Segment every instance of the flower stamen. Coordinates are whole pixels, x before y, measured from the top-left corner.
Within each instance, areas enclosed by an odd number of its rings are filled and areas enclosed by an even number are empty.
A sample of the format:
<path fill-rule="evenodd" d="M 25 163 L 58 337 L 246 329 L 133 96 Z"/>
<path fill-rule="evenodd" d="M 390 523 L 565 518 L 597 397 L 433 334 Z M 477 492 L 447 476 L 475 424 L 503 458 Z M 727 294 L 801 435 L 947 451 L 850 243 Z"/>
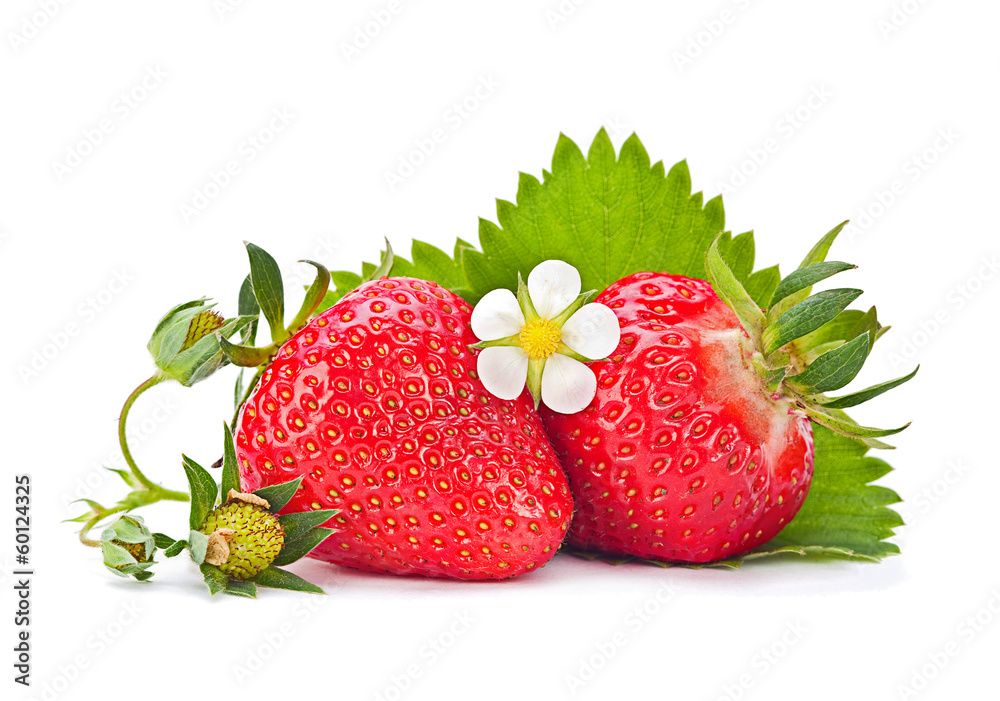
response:
<path fill-rule="evenodd" d="M 525 324 L 519 335 L 520 344 L 526 355 L 532 360 L 539 360 L 547 358 L 555 352 L 561 340 L 561 329 L 554 322 L 544 319 L 535 319 Z"/>

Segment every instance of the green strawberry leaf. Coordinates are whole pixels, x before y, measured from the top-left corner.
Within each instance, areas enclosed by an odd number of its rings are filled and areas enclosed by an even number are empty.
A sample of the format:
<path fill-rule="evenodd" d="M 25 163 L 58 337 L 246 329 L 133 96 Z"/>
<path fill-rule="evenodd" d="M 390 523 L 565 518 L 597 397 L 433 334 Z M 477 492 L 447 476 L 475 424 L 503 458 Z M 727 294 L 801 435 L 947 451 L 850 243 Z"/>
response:
<path fill-rule="evenodd" d="M 809 297 L 817 272 L 833 271 L 838 264 L 809 269 L 824 260 L 846 221 L 833 228 L 816 244 L 799 266 L 801 271 L 771 305 L 782 279 L 777 266 L 754 270 L 753 233 L 727 234 L 721 196 L 704 203 L 701 193 L 692 193 L 690 173 L 684 161 L 666 170 L 661 162 L 653 164 L 636 135 L 629 136 L 617 156 L 605 131 L 600 131 L 586 155 L 568 138 L 560 135 L 550 171 L 543 171 L 542 179 L 521 173 L 515 202 L 497 201 L 497 224 L 480 219 L 478 248 L 459 240 L 450 259 L 440 250 L 415 241 L 410 262 L 396 255 L 391 274 L 433 280 L 474 304 L 489 291 L 503 286 L 513 291 L 518 274 L 525 278 L 534 266 L 549 258 L 565 260 L 580 270 L 583 289 L 602 289 L 625 276 L 638 271 L 658 271 L 705 279 L 706 252 L 720 232 L 718 251 L 722 261 L 760 310 L 769 307 L 767 319 L 782 322 L 771 327 L 784 336 L 773 350 L 791 341 L 790 349 L 808 362 L 871 331 L 876 339 L 889 327 L 880 327 L 873 311 L 842 310 L 852 301 L 834 291 Z M 883 461 L 864 456 L 869 447 L 889 447 L 876 439 L 883 431 L 860 427 L 836 407 L 847 407 L 902 383 L 902 379 L 829 401 L 821 420 L 858 435 L 857 440 L 838 435 L 816 423 L 816 470 L 811 491 L 799 516 L 772 542 L 745 560 L 783 552 L 810 553 L 877 559 L 898 551 L 895 545 L 883 542 L 902 521 L 888 506 L 899 499 L 892 491 L 868 484 L 890 469 Z M 365 262 L 361 273 L 332 272 L 335 287 L 323 301 L 324 309 L 358 285 L 376 266 Z M 820 327 L 811 323 L 817 319 L 833 322 Z M 742 559 L 722 564 L 737 566 Z"/>

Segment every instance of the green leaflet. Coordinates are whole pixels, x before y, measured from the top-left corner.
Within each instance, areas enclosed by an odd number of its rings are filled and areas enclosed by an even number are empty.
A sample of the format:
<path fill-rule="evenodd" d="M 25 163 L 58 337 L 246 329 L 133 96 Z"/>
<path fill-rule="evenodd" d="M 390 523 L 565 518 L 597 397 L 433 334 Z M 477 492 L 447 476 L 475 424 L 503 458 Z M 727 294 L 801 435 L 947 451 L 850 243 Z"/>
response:
<path fill-rule="evenodd" d="M 586 156 L 567 136 L 559 137 L 551 167 L 540 179 L 521 173 L 515 202 L 497 201 L 497 223 L 480 219 L 478 248 L 459 239 L 452 256 L 424 242 L 414 242 L 410 261 L 396 255 L 390 274 L 428 279 L 443 285 L 473 304 L 491 290 L 502 287 L 513 290 L 519 273 L 524 278 L 541 261 L 555 257 L 570 263 L 580 270 L 583 288 L 600 290 L 635 271 L 659 271 L 705 279 L 706 252 L 718 234 L 721 259 L 760 309 L 768 307 L 782 278 L 776 266 L 754 270 L 753 233 L 734 236 L 727 232 L 721 196 L 704 203 L 701 193 L 692 193 L 691 178 L 685 161 L 666 170 L 661 162 L 652 163 L 637 136 L 628 137 L 617 156 L 605 131 L 599 131 Z M 801 512 L 779 536 L 762 549 L 726 565 L 783 552 L 829 554 L 875 560 L 899 551 L 895 545 L 884 541 L 902 521 L 889 505 L 899 500 L 893 491 L 868 484 L 892 469 L 884 461 L 864 455 L 869 449 L 863 442 L 840 436 L 815 422 L 816 464 L 813 486 Z M 880 332 L 874 313 L 843 309 L 857 293 L 826 294 L 785 318 L 772 342 L 774 349 L 790 341 L 804 353 L 811 352 L 810 361 L 868 331 Z M 799 274 L 795 291 L 783 296 L 769 311 L 769 319 L 776 319 L 809 296 L 809 286 L 837 268 L 836 263 Z M 373 263 L 364 263 L 361 272 L 332 272 L 333 287 L 319 309 L 328 308 L 375 270 Z M 823 261 L 846 221 L 829 232 L 802 261 L 801 270 Z M 816 322 L 836 317 L 839 323 L 815 332 Z M 885 446 L 873 435 L 861 439 L 874 447 Z M 848 422 L 826 414 L 824 420 L 840 425 Z"/>

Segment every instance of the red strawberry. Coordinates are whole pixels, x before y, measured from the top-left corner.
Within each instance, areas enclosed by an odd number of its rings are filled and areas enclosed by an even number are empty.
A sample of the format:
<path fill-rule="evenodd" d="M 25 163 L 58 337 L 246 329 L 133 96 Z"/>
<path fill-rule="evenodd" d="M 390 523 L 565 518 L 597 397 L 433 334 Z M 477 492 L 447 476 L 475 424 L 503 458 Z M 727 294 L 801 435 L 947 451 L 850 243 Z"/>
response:
<path fill-rule="evenodd" d="M 249 491 L 303 476 L 303 486 L 283 511 L 340 508 L 328 525 L 339 530 L 311 553 L 310 557 L 365 570 L 467 579 L 508 578 L 545 564 L 559 548 L 573 510 L 568 485 L 527 393 L 512 402 L 498 399 L 485 391 L 475 372 L 475 353 L 467 348 L 477 340 L 469 328 L 470 308 L 461 298 L 429 281 L 392 277 L 365 283 L 304 327 L 282 346 L 239 415 L 236 446 L 244 489 Z"/>
<path fill-rule="evenodd" d="M 577 509 L 568 535 L 570 544 L 585 549 L 670 561 L 706 562 L 742 554 L 770 540 L 796 515 L 806 497 L 812 480 L 814 451 L 810 418 L 884 448 L 874 437 L 895 432 L 866 429 L 850 422 L 821 392 L 845 385 L 858 371 L 879 328 L 873 313 L 842 311 L 860 290 L 833 290 L 810 297 L 805 284 L 853 266 L 825 262 L 786 277 L 772 296 L 776 319 L 765 318 L 712 248 L 717 257 L 709 272 L 730 295 L 723 301 L 706 281 L 658 273 L 637 273 L 612 285 L 594 300 L 613 309 L 621 325 L 621 342 L 608 361 L 595 365 L 598 392 L 588 408 L 574 416 L 543 411 L 546 428 L 569 476 Z M 822 324 L 835 318 L 843 321 L 863 317 L 851 332 L 838 335 Z M 874 395 L 844 397 L 838 406 L 850 406 Z M 817 346 L 830 349 L 814 361 Z M 811 359 L 817 365 L 799 374 Z"/>
<path fill-rule="evenodd" d="M 570 528 L 570 543 L 578 547 L 669 560 L 706 562 L 749 549 L 773 537 L 799 508 L 811 482 L 813 458 L 812 432 L 808 420 L 791 411 L 795 407 L 785 400 L 767 398 L 751 369 L 738 319 L 706 282 L 679 276 L 641 272 L 615 283 L 595 299 L 613 309 L 622 324 L 622 339 L 610 362 L 595 365 L 598 379 L 597 397 L 585 411 L 572 415 L 544 412 L 546 427 L 566 466 L 579 509 Z"/>

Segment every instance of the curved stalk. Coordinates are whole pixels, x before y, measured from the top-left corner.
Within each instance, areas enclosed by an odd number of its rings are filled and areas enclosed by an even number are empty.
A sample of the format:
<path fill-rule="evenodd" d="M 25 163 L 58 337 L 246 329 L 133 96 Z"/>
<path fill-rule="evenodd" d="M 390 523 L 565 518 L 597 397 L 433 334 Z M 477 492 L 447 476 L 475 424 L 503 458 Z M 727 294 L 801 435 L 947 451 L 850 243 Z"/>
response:
<path fill-rule="evenodd" d="M 139 385 L 126 400 L 121 411 L 118 430 L 120 446 L 125 460 L 133 474 L 140 483 L 148 489 L 157 493 L 160 499 L 183 501 L 188 501 L 189 497 L 186 493 L 166 489 L 148 479 L 137 466 L 127 444 L 126 427 L 126 422 L 129 411 L 137 398 L 150 388 L 164 381 L 166 377 L 158 373 L 154 375 Z"/>

